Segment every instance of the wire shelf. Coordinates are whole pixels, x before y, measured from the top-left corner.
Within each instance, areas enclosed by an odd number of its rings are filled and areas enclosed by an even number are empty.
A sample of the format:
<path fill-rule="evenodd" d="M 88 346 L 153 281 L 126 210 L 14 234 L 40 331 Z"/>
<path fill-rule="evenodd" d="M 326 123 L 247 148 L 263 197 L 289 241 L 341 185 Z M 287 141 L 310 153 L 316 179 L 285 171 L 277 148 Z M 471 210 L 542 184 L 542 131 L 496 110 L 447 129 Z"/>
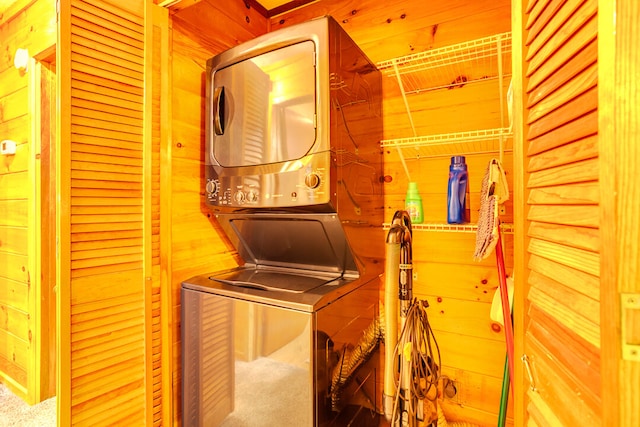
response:
<path fill-rule="evenodd" d="M 453 133 L 381 140 L 380 145 L 384 148 L 401 148 L 406 158 L 418 158 L 457 155 L 496 153 L 513 150 L 512 130 L 508 128 L 497 128 L 491 129 L 477 130 Z"/>
<path fill-rule="evenodd" d="M 412 230 L 419 231 L 442 232 L 472 233 L 476 233 L 478 228 L 477 224 L 457 224 L 435 223 L 424 223 L 422 224 L 412 224 Z M 507 223 L 500 223 L 501 231 L 506 234 L 514 234 L 514 228 L 513 224 Z M 388 230 L 390 227 L 390 223 L 383 223 L 383 229 Z"/>
<path fill-rule="evenodd" d="M 492 79 L 503 78 L 511 75 L 511 56 L 512 44 L 510 31 L 488 37 L 458 44 L 382 61 L 376 64 L 383 74 L 401 79 L 404 94 L 413 94 L 438 89 L 460 87 L 470 83 Z M 502 56 L 500 65 L 498 56 Z"/>

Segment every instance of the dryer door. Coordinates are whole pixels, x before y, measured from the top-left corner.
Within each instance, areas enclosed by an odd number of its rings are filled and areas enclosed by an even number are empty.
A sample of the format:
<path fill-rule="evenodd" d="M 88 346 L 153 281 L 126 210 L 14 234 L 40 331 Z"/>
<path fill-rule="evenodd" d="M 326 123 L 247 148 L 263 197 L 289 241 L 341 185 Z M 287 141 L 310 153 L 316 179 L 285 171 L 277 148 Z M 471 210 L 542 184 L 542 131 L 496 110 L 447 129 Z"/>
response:
<path fill-rule="evenodd" d="M 210 105 L 211 117 L 209 141 L 210 162 L 225 167 L 236 167 L 285 162 L 299 159 L 309 152 L 316 139 L 315 117 L 316 113 L 315 51 L 313 42 L 308 40 L 270 51 L 213 71 L 211 78 Z"/>

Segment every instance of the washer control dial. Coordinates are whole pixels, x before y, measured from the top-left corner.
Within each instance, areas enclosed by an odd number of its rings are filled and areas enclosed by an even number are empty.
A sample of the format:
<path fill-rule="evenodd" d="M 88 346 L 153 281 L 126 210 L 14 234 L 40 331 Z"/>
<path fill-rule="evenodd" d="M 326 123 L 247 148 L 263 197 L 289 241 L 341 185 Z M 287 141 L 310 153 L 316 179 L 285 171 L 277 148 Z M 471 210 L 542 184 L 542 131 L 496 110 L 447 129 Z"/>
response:
<path fill-rule="evenodd" d="M 246 195 L 246 198 L 247 202 L 256 202 L 258 197 L 257 192 L 256 194 L 255 190 L 251 189 L 251 191 L 250 189 Z"/>
<path fill-rule="evenodd" d="M 244 203 L 245 199 L 245 195 L 244 192 L 240 191 L 237 191 L 234 195 L 234 199 L 236 203 L 240 204 Z"/>

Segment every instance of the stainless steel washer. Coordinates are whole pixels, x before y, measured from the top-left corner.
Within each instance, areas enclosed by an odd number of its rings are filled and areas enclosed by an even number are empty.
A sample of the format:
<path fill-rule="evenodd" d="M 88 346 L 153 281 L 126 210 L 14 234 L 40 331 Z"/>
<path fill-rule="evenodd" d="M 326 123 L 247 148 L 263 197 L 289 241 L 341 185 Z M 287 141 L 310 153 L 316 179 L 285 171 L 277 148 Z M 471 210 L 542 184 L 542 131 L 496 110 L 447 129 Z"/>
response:
<path fill-rule="evenodd" d="M 362 283 L 328 274 L 277 269 L 248 269 L 243 268 L 211 276 L 197 276 L 183 283 L 182 292 L 183 318 L 183 419 L 186 426 L 266 427 L 271 426 L 377 426 L 378 417 L 374 402 L 377 390 L 376 368 L 379 362 L 377 352 L 369 355 L 346 385 L 337 383 L 341 370 L 346 373 L 348 356 L 362 338 L 362 331 L 375 322 L 377 317 L 378 282 Z"/>

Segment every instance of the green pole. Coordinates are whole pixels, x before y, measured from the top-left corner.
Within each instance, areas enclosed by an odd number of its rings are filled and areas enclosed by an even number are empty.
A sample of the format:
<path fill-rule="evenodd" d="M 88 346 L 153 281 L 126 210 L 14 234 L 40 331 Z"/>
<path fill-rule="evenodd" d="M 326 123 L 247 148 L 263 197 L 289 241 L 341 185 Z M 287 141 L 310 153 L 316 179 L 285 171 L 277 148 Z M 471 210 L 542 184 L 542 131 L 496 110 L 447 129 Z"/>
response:
<path fill-rule="evenodd" d="M 505 426 L 507 411 L 510 380 L 508 362 L 508 355 L 506 355 L 505 360 L 503 376 L 502 388 L 500 404 L 500 408 L 498 420 L 498 427 L 503 427 Z"/>

